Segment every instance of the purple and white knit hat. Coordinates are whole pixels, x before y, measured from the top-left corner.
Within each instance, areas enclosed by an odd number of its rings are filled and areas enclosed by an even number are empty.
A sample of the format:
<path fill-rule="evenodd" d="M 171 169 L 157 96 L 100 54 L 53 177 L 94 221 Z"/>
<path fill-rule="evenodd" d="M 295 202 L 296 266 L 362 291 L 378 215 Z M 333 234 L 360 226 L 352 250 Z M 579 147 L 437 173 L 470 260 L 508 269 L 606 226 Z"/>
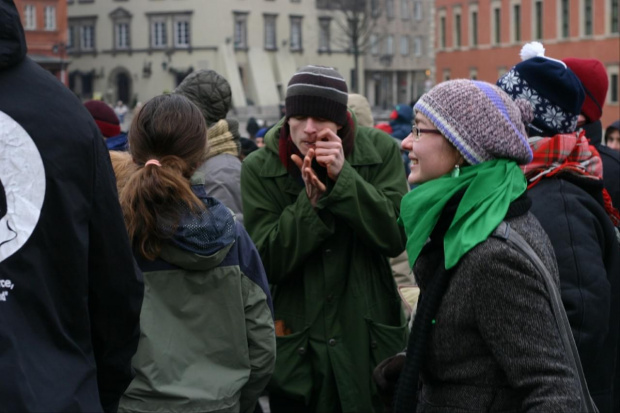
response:
<path fill-rule="evenodd" d="M 293 75 L 288 84 L 285 101 L 286 117 L 299 116 L 309 116 L 326 119 L 332 121 L 338 125 L 344 125 L 347 120 L 347 112 L 348 90 L 345 80 L 334 68 L 310 65 L 302 68 Z"/>
<path fill-rule="evenodd" d="M 524 123 L 532 120 L 532 110 L 527 101 L 521 100 L 514 101 L 498 87 L 487 82 L 459 79 L 440 83 L 422 96 L 414 106 L 414 110 L 426 116 L 437 128 L 457 149 L 471 166 L 494 159 L 513 159 L 519 164 L 528 164 L 532 159 L 532 152 L 529 145 Z"/>

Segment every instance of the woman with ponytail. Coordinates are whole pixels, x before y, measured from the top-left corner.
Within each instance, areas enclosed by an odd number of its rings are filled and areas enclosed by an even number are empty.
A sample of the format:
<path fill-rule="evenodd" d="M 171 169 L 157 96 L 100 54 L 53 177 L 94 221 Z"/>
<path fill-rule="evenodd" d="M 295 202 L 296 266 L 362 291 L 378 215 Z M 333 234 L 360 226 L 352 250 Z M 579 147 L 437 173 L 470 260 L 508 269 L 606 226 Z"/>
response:
<path fill-rule="evenodd" d="M 133 121 L 128 135 L 132 164 L 119 158 L 114 161 L 118 177 L 120 201 L 135 257 L 144 274 L 145 294 L 141 317 L 141 334 L 138 350 L 132 362 L 137 374 L 121 400 L 119 411 L 130 412 L 159 411 L 175 412 L 194 411 L 231 411 L 252 412 L 258 398 L 270 378 L 275 358 L 275 338 L 270 296 L 261 260 L 250 238 L 228 209 L 216 199 L 206 196 L 203 176 L 193 173 L 204 158 L 206 143 L 206 124 L 198 108 L 185 97 L 178 95 L 162 95 L 147 101 Z"/>
<path fill-rule="evenodd" d="M 528 163 L 532 157 L 523 121 L 532 115 L 525 101 L 514 102 L 496 86 L 480 81 L 454 80 L 439 84 L 416 102 L 413 130 L 401 146 L 409 152 L 411 163 L 410 183 L 418 186 L 402 200 L 400 221 L 407 235 L 407 251 L 421 294 L 408 345 L 392 408 L 397 412 L 462 412 L 466 411 L 507 412 L 537 411 L 552 412 L 574 412 L 580 410 L 579 384 L 574 365 L 566 354 L 559 327 L 552 310 L 550 294 L 542 274 L 528 257 L 495 235 L 500 224 L 519 234 L 538 256 L 552 279 L 552 286 L 557 289 L 558 273 L 551 245 L 539 222 L 528 212 L 530 202 L 526 194 L 526 181 L 519 165 Z M 378 366 L 374 376 L 380 387 L 385 387 L 385 376 L 392 374 L 398 359 L 391 359 Z"/>

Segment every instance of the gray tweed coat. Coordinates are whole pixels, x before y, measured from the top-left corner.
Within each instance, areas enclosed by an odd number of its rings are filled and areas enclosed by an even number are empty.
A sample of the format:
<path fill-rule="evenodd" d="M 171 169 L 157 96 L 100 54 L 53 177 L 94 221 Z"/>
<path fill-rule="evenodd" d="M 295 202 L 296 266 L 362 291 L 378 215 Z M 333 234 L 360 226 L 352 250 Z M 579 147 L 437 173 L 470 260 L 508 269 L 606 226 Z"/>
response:
<path fill-rule="evenodd" d="M 577 377 L 564 352 L 544 283 L 528 259 L 499 239 L 491 237 L 464 256 L 455 269 L 438 311 L 429 340 L 427 354 L 421 369 L 421 388 L 417 412 L 468 412 L 473 411 L 496 412 L 574 412 L 579 410 Z M 554 253 L 547 236 L 533 215 L 527 214 L 506 220 L 534 249 L 559 283 Z M 424 292 L 425 277 L 433 276 L 437 265 L 443 265 L 442 253 L 436 248 L 426 248 L 418 259 L 414 271 Z"/>

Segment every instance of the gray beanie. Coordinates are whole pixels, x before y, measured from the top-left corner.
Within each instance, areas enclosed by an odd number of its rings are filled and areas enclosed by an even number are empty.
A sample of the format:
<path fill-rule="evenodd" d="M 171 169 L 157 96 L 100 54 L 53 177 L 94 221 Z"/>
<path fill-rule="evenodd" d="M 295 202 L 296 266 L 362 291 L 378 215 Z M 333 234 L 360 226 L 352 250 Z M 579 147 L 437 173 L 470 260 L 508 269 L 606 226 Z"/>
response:
<path fill-rule="evenodd" d="M 293 75 L 288 84 L 285 102 L 287 117 L 298 116 L 310 116 L 329 120 L 339 125 L 344 125 L 347 120 L 348 89 L 344 79 L 334 68 L 319 66 L 305 66 Z"/>
<path fill-rule="evenodd" d="M 414 110 L 426 116 L 437 128 L 457 149 L 469 164 L 473 165 L 495 159 L 511 159 L 520 164 L 528 164 L 532 159 L 532 152 L 529 145 L 524 122 L 530 122 L 533 116 L 531 107 L 527 101 L 520 99 L 514 101 L 498 87 L 486 82 L 459 79 L 441 83 L 422 96 L 414 106 Z"/>
<path fill-rule="evenodd" d="M 222 76 L 213 70 L 201 70 L 188 75 L 174 91 L 174 93 L 183 95 L 193 102 L 199 108 L 209 127 L 222 119 L 225 119 L 231 105 L 231 90 L 229 82 Z"/>

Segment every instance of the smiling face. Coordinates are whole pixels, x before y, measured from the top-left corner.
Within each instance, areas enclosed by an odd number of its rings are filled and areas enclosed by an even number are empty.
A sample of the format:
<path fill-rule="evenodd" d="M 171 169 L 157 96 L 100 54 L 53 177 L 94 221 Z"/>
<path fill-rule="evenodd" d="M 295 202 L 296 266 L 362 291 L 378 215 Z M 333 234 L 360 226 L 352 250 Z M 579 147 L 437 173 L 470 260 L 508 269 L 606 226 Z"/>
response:
<path fill-rule="evenodd" d="M 446 138 L 441 135 L 433 133 L 422 133 L 419 140 L 411 133 L 402 141 L 402 149 L 410 152 L 409 155 L 411 172 L 408 178 L 409 184 L 421 184 L 440 177 L 450 172 L 457 164 L 460 165 L 464 162 L 462 156 L 458 151 Z M 418 128 L 435 130 L 437 129 L 428 118 L 418 112 L 415 117 L 415 123 Z"/>
<path fill-rule="evenodd" d="M 326 128 L 327 128 L 336 133 L 342 127 L 331 121 L 319 118 L 300 116 L 297 116 L 289 118 L 288 123 L 292 140 L 304 157 L 310 148 L 314 148 L 318 132 Z"/>

